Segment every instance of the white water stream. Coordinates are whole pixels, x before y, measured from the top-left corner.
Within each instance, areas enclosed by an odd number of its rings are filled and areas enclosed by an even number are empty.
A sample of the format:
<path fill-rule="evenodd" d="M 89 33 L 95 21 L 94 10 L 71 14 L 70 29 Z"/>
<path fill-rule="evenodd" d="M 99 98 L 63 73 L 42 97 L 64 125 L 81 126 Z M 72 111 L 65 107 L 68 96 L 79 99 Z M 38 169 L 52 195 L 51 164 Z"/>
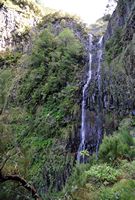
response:
<path fill-rule="evenodd" d="M 98 99 L 99 97 L 98 108 L 98 114 L 99 116 L 100 112 L 100 105 L 101 107 L 100 102 L 100 98 L 101 82 L 101 75 L 100 73 L 101 69 L 101 65 L 103 52 L 102 48 L 103 40 L 103 36 L 101 36 L 98 43 L 98 49 L 97 53 L 98 65 L 97 71 L 98 81 L 98 89 L 99 95 Z M 97 138 L 96 151 L 96 155 L 98 158 L 98 151 L 100 143 L 102 131 L 101 130 L 100 124 L 99 122 L 97 133 Z M 99 120 L 100 122 L 100 117 L 98 116 Z"/>
<path fill-rule="evenodd" d="M 81 130 L 80 134 L 81 138 L 81 142 L 77 153 L 77 161 L 80 162 L 78 163 L 83 162 L 84 164 L 85 160 L 84 161 L 85 157 L 84 155 L 81 155 L 81 152 L 86 149 L 85 148 L 86 130 L 86 107 L 85 109 L 86 104 L 86 100 L 87 90 L 89 86 L 91 80 L 92 74 L 91 68 L 92 62 L 92 56 L 91 52 L 92 48 L 92 36 L 93 35 L 89 34 L 89 69 L 86 83 L 83 88 L 82 101 L 82 108 L 81 123 Z"/>
<path fill-rule="evenodd" d="M 85 148 L 86 140 L 86 127 L 87 129 L 86 122 L 86 103 L 88 88 L 90 84 L 92 76 L 92 72 L 91 68 L 92 64 L 92 46 L 92 36 L 93 35 L 89 34 L 89 67 L 86 84 L 84 85 L 82 95 L 82 107 L 81 124 L 81 129 L 80 134 L 81 140 L 77 154 L 77 160 L 80 164 L 81 162 L 84 163 L 85 161 L 85 155 L 82 153 L 80 153 L 86 149 L 86 146 Z M 101 63 L 103 51 L 102 53 L 102 45 L 103 37 L 101 37 L 98 42 L 97 47 L 98 48 L 97 53 L 97 60 L 98 64 L 97 68 L 98 84 L 99 98 L 100 100 L 100 81 L 101 83 L 100 77 Z M 96 154 L 98 154 L 98 152 L 101 136 L 101 130 L 100 123 L 97 132 L 97 137 L 96 150 Z M 98 111 L 100 114 L 100 101 L 98 107 Z M 97 117 L 99 117 L 98 114 Z"/>

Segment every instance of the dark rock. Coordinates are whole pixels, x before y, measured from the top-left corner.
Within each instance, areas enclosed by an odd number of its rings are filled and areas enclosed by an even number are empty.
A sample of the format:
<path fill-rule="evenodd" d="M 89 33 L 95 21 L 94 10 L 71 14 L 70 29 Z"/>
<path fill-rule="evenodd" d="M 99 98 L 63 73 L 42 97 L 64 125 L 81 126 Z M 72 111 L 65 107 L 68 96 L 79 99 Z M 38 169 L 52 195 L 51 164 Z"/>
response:
<path fill-rule="evenodd" d="M 132 116 L 135 116 L 135 110 L 132 110 L 131 112 Z"/>

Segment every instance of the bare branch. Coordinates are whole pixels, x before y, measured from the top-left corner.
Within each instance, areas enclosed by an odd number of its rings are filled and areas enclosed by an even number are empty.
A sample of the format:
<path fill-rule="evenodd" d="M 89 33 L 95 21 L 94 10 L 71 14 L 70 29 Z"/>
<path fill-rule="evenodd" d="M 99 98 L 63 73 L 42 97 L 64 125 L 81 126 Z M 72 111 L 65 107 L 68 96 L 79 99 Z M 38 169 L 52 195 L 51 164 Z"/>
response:
<path fill-rule="evenodd" d="M 32 197 L 36 200 L 41 200 L 41 199 L 38 194 L 35 188 L 33 187 L 35 186 L 32 186 L 23 178 L 18 175 L 3 175 L 1 171 L 0 172 L 0 183 L 2 183 L 10 180 L 13 181 L 19 182 L 21 185 L 22 186 L 30 192 L 32 193 Z"/>

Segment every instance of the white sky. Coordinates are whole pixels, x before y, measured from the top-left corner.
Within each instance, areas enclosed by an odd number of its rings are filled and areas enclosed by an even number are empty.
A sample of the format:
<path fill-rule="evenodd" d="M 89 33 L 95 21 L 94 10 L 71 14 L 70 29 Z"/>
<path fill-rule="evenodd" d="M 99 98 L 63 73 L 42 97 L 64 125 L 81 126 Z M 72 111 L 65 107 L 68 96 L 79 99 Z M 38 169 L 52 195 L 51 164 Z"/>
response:
<path fill-rule="evenodd" d="M 108 0 L 42 0 L 40 1 L 44 2 L 45 7 L 48 7 L 59 10 L 63 10 L 64 11 L 72 14 L 76 14 L 81 17 L 84 21 L 85 22 L 89 24 L 93 23 L 98 19 L 103 16 L 105 12 L 105 8 L 107 4 Z"/>

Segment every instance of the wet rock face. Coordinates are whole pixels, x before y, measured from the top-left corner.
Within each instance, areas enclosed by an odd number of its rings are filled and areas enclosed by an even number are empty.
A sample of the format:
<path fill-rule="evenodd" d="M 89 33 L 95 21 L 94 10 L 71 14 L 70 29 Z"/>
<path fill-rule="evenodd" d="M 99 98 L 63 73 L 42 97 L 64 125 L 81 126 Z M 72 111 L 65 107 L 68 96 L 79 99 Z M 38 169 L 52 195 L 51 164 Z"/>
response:
<path fill-rule="evenodd" d="M 119 4 L 112 16 L 109 23 L 103 41 L 105 49 L 106 42 L 111 41 L 109 49 L 104 51 L 102 66 L 100 73 L 101 77 L 101 83 L 100 92 L 98 87 L 97 62 L 97 41 L 94 42 L 93 53 L 92 73 L 92 77 L 88 91 L 86 107 L 87 111 L 87 131 L 86 148 L 90 153 L 95 152 L 98 138 L 98 133 L 100 130 L 100 134 L 103 135 L 103 133 L 112 134 L 113 130 L 117 129 L 119 122 L 123 117 L 130 114 L 134 115 L 135 105 L 135 66 L 135 16 L 135 6 L 133 1 L 127 0 L 123 5 Z M 106 59 L 106 55 L 108 50 L 113 53 L 116 50 L 116 54 L 111 59 L 109 64 Z M 120 39 L 121 43 L 115 47 L 112 42 L 113 40 L 116 41 L 118 40 L 116 33 L 119 28 L 120 30 Z M 102 138 L 100 138 L 100 143 Z M 122 3 L 122 0 L 119 2 Z M 118 48 L 122 48 L 119 50 Z"/>
<path fill-rule="evenodd" d="M 99 49 L 98 45 L 99 41 L 100 38 L 95 38 L 93 42 L 92 57 L 92 76 L 91 81 L 89 86 L 88 91 L 86 102 L 86 112 L 87 118 L 86 116 L 87 121 L 86 123 L 87 125 L 86 131 L 87 130 L 86 136 L 87 134 L 86 141 L 86 148 L 92 155 L 92 153 L 97 151 L 99 147 L 99 145 L 102 139 L 103 131 L 103 119 L 102 106 L 102 102 L 101 95 L 102 95 L 100 86 L 101 82 L 100 78 L 101 76 L 101 71 L 99 68 Z M 102 62 L 102 58 L 100 61 L 100 65 Z"/>
<path fill-rule="evenodd" d="M 91 65 L 90 62 L 89 57 L 87 60 L 87 64 L 86 68 L 85 75 L 83 78 L 83 82 L 81 94 L 83 94 L 83 87 L 85 87 L 88 78 L 89 68 L 90 68 L 89 63 L 91 66 L 91 78 L 89 83 L 88 86 L 85 91 L 85 95 L 83 97 L 84 99 L 81 99 L 81 105 L 83 100 L 84 100 L 85 104 L 84 106 L 85 118 L 84 125 L 85 123 L 85 142 L 84 140 L 85 148 L 90 152 L 88 153 L 92 154 L 97 151 L 99 147 L 99 143 L 101 142 L 103 131 L 103 123 L 102 118 L 103 120 L 102 113 L 101 101 L 100 84 L 100 75 L 101 73 L 99 64 L 101 64 L 102 60 L 99 54 L 99 51 L 101 51 L 101 47 L 99 47 L 99 42 L 101 38 L 93 36 L 92 42 L 91 46 L 89 43 L 87 44 L 87 48 L 89 48 L 89 44 L 91 47 L 88 52 L 88 55 L 91 54 Z M 80 143 L 78 143 L 79 141 L 77 136 L 76 134 L 76 139 L 74 143 L 74 147 L 81 143 L 82 136 L 81 135 L 81 130 L 82 132 L 81 126 L 78 130 L 78 136 L 80 136 Z M 80 162 L 82 162 L 82 159 L 80 159 Z M 74 149 L 78 150 L 77 148 Z M 80 117 L 81 119 L 81 114 Z"/>
<path fill-rule="evenodd" d="M 124 32 L 124 38 L 123 39 L 125 43 L 127 40 L 127 43 L 133 39 L 135 31 L 135 6 L 134 6 L 131 13 L 130 18 L 128 20 L 127 25 Z"/>
<path fill-rule="evenodd" d="M 123 0 L 120 0 L 117 7 L 116 8 L 112 15 L 112 17 L 111 17 L 109 22 L 108 25 L 106 32 L 104 36 L 104 42 L 105 42 L 112 37 L 117 29 L 121 27 L 123 28 L 126 23 L 128 18 L 132 11 L 132 9 L 134 5 L 133 0 L 128 0 L 123 2 Z"/>
<path fill-rule="evenodd" d="M 135 58 L 134 60 L 135 54 L 135 6 L 134 1 L 130 0 L 125 1 L 122 5 L 123 0 L 121 0 L 118 5 L 109 22 L 107 30 L 105 34 L 104 39 L 105 50 L 104 62 L 102 68 L 102 107 L 104 115 L 104 126 L 107 132 L 111 132 L 107 130 L 109 127 L 117 128 L 118 123 L 120 119 L 125 116 L 130 114 L 134 110 L 135 106 L 135 99 L 134 95 L 135 87 Z M 115 33 L 119 30 L 119 35 Z M 109 56 L 109 63 L 107 60 Z M 108 120 L 107 118 L 108 115 Z"/>
<path fill-rule="evenodd" d="M 26 52 L 28 45 L 27 46 L 29 38 L 28 31 L 31 27 L 32 27 L 36 25 L 37 21 L 35 18 L 26 18 L 24 15 L 23 9 L 21 13 L 21 11 L 17 11 L 13 9 L 8 8 L 4 6 L 1 6 L 0 9 L 0 47 L 0 51 L 5 51 L 6 49 L 13 50 L 15 49 Z"/>

